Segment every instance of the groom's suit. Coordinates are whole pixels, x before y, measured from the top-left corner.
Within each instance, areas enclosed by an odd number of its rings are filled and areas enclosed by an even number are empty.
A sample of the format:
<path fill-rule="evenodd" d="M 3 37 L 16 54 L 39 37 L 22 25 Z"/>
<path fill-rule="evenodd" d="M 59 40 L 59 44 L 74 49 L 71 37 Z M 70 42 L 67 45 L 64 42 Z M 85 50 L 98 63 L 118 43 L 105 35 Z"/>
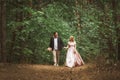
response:
<path fill-rule="evenodd" d="M 57 37 L 57 49 L 55 49 L 55 44 L 54 46 L 55 40 L 55 38 L 53 37 L 51 37 L 49 47 L 51 47 L 53 52 L 54 61 L 54 65 L 57 66 L 59 63 L 59 56 L 60 52 L 62 49 L 64 45 L 62 39 L 59 37 Z"/>
<path fill-rule="evenodd" d="M 64 45 L 61 39 L 61 38 L 58 37 L 57 43 L 58 45 L 58 51 L 61 51 Z M 49 47 L 53 48 L 51 49 L 54 50 L 54 37 L 51 37 Z"/>

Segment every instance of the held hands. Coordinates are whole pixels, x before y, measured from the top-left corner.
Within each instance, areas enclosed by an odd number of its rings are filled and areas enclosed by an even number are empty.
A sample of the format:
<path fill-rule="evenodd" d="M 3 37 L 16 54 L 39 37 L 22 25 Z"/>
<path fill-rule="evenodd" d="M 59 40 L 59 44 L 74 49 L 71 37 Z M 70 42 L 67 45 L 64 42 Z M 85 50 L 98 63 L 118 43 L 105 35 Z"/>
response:
<path fill-rule="evenodd" d="M 63 47 L 64 49 L 68 49 L 68 47 Z"/>

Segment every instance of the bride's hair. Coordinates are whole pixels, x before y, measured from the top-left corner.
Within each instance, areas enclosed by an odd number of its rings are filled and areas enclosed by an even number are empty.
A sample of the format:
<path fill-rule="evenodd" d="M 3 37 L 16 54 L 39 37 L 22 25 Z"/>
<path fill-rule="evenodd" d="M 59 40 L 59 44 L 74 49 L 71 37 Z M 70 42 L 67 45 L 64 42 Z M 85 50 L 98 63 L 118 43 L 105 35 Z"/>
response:
<path fill-rule="evenodd" d="M 74 36 L 70 36 L 69 41 L 75 42 L 74 41 Z"/>

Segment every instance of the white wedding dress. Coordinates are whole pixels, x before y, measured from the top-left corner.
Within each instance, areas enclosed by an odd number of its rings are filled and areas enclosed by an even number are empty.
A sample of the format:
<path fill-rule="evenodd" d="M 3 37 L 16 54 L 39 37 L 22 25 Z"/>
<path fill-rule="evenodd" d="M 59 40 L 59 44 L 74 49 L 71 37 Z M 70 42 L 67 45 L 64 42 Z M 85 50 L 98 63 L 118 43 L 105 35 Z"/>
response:
<path fill-rule="evenodd" d="M 80 55 L 76 49 L 76 42 L 68 42 L 68 48 L 66 56 L 66 66 L 71 67 L 79 66 L 84 64 L 84 63 Z"/>

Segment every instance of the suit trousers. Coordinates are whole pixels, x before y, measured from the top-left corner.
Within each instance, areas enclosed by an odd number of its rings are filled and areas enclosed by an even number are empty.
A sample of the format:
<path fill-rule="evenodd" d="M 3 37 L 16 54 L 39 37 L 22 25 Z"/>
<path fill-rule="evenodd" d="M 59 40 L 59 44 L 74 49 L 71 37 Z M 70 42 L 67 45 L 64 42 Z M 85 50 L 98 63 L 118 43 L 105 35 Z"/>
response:
<path fill-rule="evenodd" d="M 53 55 L 54 65 L 59 65 L 59 59 L 60 51 L 58 50 L 53 50 Z"/>

